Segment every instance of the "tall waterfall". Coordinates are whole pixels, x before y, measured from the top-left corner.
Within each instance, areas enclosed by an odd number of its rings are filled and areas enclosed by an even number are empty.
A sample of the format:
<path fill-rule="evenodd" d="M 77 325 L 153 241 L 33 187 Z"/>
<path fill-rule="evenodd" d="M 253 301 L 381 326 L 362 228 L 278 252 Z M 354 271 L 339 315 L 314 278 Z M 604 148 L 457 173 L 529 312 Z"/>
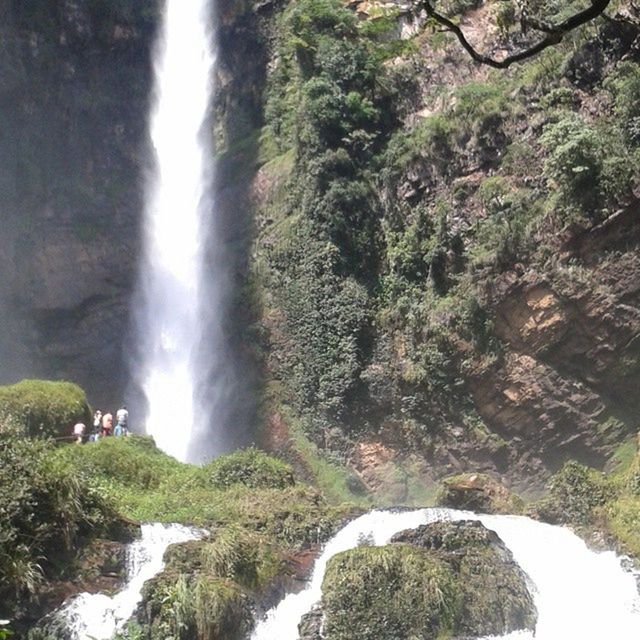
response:
<path fill-rule="evenodd" d="M 636 576 L 622 568 L 621 559 L 611 552 L 597 553 L 590 551 L 582 540 L 567 529 L 553 526 L 516 516 L 478 516 L 472 513 L 435 509 L 424 509 L 410 512 L 371 512 L 350 523 L 331 540 L 316 563 L 310 585 L 301 593 L 288 595 L 259 623 L 252 636 L 252 640 L 298 640 L 297 626 L 301 618 L 321 597 L 322 582 L 328 560 L 337 553 L 356 547 L 363 536 L 372 538 L 375 545 L 384 545 L 399 531 L 442 519 L 458 520 L 465 519 L 480 520 L 486 527 L 495 531 L 511 551 L 515 560 L 531 579 L 534 587 L 533 595 L 538 612 L 538 619 L 535 635 L 528 632 L 519 632 L 502 637 L 524 640 L 600 640 L 607 638 L 614 640 L 637 640 L 640 636 L 640 600 Z"/>
<path fill-rule="evenodd" d="M 212 43 L 210 0 L 166 0 L 163 21 L 155 51 L 155 102 L 151 118 L 150 133 L 155 153 L 155 167 L 147 182 L 145 221 L 145 250 L 139 282 L 140 309 L 137 314 L 137 339 L 139 358 L 136 375 L 148 405 L 146 428 L 161 449 L 185 462 L 194 433 L 204 433 L 209 413 L 202 400 L 216 352 L 209 335 L 205 340 L 205 318 L 210 309 L 216 307 L 218 298 L 214 278 L 205 278 L 206 249 L 213 207 L 211 191 L 213 177 L 211 127 L 208 128 L 215 54 Z"/>

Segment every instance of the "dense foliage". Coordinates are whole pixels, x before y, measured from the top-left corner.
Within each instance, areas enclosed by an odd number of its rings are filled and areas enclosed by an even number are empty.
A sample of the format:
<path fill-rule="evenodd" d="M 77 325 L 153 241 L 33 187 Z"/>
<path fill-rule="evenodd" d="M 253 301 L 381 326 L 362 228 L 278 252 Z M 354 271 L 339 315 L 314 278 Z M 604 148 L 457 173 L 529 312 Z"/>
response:
<path fill-rule="evenodd" d="M 273 187 L 260 213 L 254 275 L 269 343 L 265 349 L 271 376 L 283 383 L 280 396 L 271 402 L 292 405 L 310 439 L 345 461 L 363 433 L 429 455 L 455 439 L 497 458 L 504 456 L 505 441 L 478 404 L 472 388 L 480 376 L 494 377 L 514 347 L 497 335 L 491 298 L 495 281 L 503 274 L 539 273 L 555 287 L 562 241 L 600 223 L 633 201 L 639 182 L 640 154 L 637 135 L 638 64 L 621 60 L 634 27 L 611 27 L 605 36 L 590 28 L 579 30 L 537 59 L 507 72 L 472 73 L 452 67 L 445 52 L 458 45 L 439 32 L 399 39 L 395 12 L 379 8 L 360 21 L 338 0 L 289 4 L 278 26 L 275 62 L 269 80 L 263 141 L 269 157 L 262 171 Z M 574 13 L 579 3 L 536 2 L 536 13 L 555 22 Z M 492 3 L 488 15 L 510 31 L 516 16 L 511 2 Z M 478 6 L 477 2 L 441 3 L 442 10 L 454 16 Z"/>
<path fill-rule="evenodd" d="M 4 421 L 0 430 L 0 604 L 0 617 L 14 616 L 39 590 L 46 579 L 56 578 L 65 572 L 66 556 L 75 552 L 92 537 L 112 531 L 117 522 L 114 505 L 99 492 L 89 475 L 85 475 L 68 462 L 51 455 L 52 442 L 27 439 Z"/>
<path fill-rule="evenodd" d="M 9 419 L 13 425 L 22 430 L 24 434 L 31 436 L 53 436 L 68 437 L 72 435 L 72 427 L 77 422 L 82 422 L 87 426 L 91 424 L 92 415 L 84 391 L 74 383 L 37 380 L 24 380 L 16 384 L 0 387 L 0 416 Z"/>
<path fill-rule="evenodd" d="M 325 625 L 326 637 L 330 640 L 347 640 L 356 637 L 366 640 L 418 637 L 428 638 L 447 637 L 447 632 L 453 627 L 459 598 L 458 586 L 449 567 L 444 563 L 418 549 L 403 545 L 382 547 L 362 547 L 334 556 L 329 562 L 323 583 L 323 604 L 326 616 Z"/>

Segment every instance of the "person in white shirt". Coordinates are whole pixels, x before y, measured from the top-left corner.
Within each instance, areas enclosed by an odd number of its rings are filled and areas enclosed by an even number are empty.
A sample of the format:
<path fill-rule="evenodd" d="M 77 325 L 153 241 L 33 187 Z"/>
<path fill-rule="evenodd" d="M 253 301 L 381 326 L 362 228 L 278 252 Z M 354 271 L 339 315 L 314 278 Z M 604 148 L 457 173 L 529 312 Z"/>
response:
<path fill-rule="evenodd" d="M 117 424 L 116 431 L 116 435 L 128 435 L 128 421 L 129 413 L 125 405 L 117 411 L 116 416 Z"/>
<path fill-rule="evenodd" d="M 79 422 L 74 425 L 73 432 L 77 444 L 82 444 L 86 428 L 85 424 Z"/>

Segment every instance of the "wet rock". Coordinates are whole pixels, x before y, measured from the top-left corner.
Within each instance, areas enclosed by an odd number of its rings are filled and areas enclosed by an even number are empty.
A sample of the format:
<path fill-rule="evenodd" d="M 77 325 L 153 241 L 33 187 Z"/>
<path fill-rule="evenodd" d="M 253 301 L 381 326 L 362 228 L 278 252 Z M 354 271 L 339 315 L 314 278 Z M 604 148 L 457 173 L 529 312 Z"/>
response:
<path fill-rule="evenodd" d="M 456 633 L 462 637 L 473 637 L 489 635 L 500 635 L 520 629 L 534 629 L 537 618 L 536 608 L 527 586 L 528 577 L 514 561 L 512 555 L 497 534 L 476 521 L 438 522 L 400 533 L 393 537 L 392 542 L 410 544 L 434 552 L 451 566 L 456 574 L 461 594 L 460 610 L 456 625 Z"/>
<path fill-rule="evenodd" d="M 512 514 L 521 512 L 523 504 L 521 499 L 510 491 L 498 481 L 485 474 L 463 474 L 444 479 L 437 499 L 439 505 L 447 507 L 484 513 Z"/>
<path fill-rule="evenodd" d="M 323 640 L 324 637 L 322 633 L 323 612 L 321 606 L 317 604 L 311 610 L 311 611 L 304 615 L 298 627 L 299 635 L 299 640 Z"/>

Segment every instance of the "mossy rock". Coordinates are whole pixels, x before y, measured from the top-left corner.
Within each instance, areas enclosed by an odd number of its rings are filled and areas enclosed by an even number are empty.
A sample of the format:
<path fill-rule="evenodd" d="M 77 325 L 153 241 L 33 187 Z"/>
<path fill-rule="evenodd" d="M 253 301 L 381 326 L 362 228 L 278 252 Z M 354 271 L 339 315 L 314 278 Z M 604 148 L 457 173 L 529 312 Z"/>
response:
<path fill-rule="evenodd" d="M 468 473 L 449 477 L 443 480 L 436 499 L 439 506 L 490 514 L 520 514 L 523 510 L 523 502 L 521 498 L 509 490 L 497 480 L 485 474 Z"/>
<path fill-rule="evenodd" d="M 16 384 L 0 387 L 0 415 L 30 436 L 71 436 L 73 425 L 77 422 L 83 422 L 87 425 L 91 424 L 92 415 L 85 393 L 79 386 L 69 382 L 58 382 L 42 380 L 24 380 Z"/>
<path fill-rule="evenodd" d="M 322 588 L 321 610 L 316 608 L 302 620 L 299 628 L 302 640 L 395 640 L 413 638 L 432 640 L 454 637 L 465 638 L 501 635 L 515 631 L 535 628 L 537 614 L 532 597 L 527 587 L 527 577 L 514 561 L 511 554 L 495 533 L 485 528 L 480 522 L 436 522 L 396 535 L 386 547 L 362 546 L 335 556 L 329 561 Z"/>
<path fill-rule="evenodd" d="M 456 577 L 460 595 L 458 614 L 455 624 L 456 635 L 467 637 L 503 634 L 523 629 L 534 629 L 537 617 L 535 605 L 527 586 L 527 576 L 514 561 L 511 553 L 497 535 L 477 521 L 461 521 L 457 522 L 437 522 L 397 534 L 391 542 L 411 544 L 436 554 L 450 565 Z"/>
<path fill-rule="evenodd" d="M 240 640 L 245 637 L 253 624 L 249 597 L 237 584 L 230 580 L 198 574 L 191 576 L 169 572 L 164 572 L 159 576 L 147 582 L 143 589 L 143 603 L 138 612 L 138 617 L 143 629 L 144 637 L 153 638 L 173 638 L 177 640 Z"/>
<path fill-rule="evenodd" d="M 548 492 L 543 498 L 530 507 L 529 512 L 531 516 L 552 524 L 568 524 L 579 526 L 591 524 L 596 516 L 595 510 L 605 505 L 611 494 L 612 489 L 603 473 L 590 468 L 573 461 L 568 461 L 549 481 L 547 487 Z"/>
<path fill-rule="evenodd" d="M 361 547 L 338 554 L 329 561 L 323 584 L 322 606 L 325 614 L 324 635 L 325 640 L 393 640 L 416 637 L 427 639 L 442 637 L 452 626 L 457 617 L 460 598 L 459 588 L 453 572 L 447 563 L 419 548 L 407 545 L 390 545 L 385 547 Z"/>

